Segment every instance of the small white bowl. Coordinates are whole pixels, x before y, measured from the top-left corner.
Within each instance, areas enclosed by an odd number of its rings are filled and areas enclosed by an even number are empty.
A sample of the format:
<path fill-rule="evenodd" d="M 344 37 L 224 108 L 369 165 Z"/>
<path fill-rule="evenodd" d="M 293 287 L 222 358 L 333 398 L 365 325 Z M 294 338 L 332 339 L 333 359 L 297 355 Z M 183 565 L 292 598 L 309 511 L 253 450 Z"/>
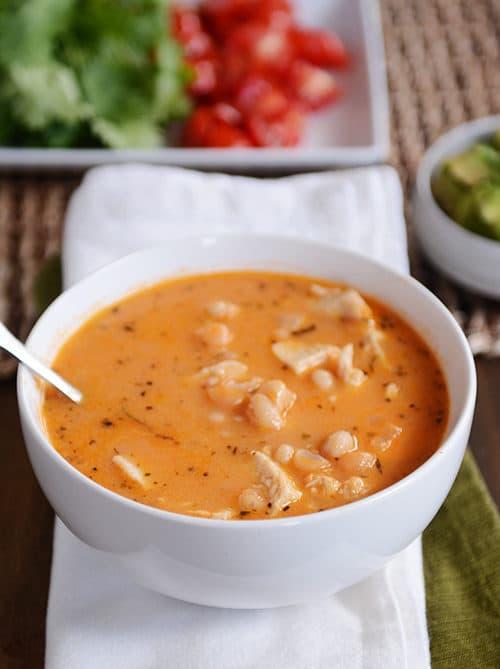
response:
<path fill-rule="evenodd" d="M 418 170 L 413 199 L 414 211 L 413 217 L 416 234 L 424 251 L 436 268 L 467 288 L 493 298 L 500 298 L 500 242 L 488 239 L 467 230 L 452 220 L 440 207 L 435 200 L 431 190 L 431 179 L 444 160 L 463 151 L 478 141 L 489 139 L 496 129 L 500 129 L 500 115 L 495 115 L 474 121 L 458 126 L 438 139 L 425 153 Z"/>
<path fill-rule="evenodd" d="M 458 471 L 468 439 L 473 414 L 476 386 L 474 363 L 465 337 L 445 307 L 426 289 L 410 277 L 396 273 L 363 256 L 323 244 L 285 237 L 257 236 L 224 236 L 175 240 L 168 245 L 135 253 L 97 272 L 62 294 L 39 319 L 26 344 L 39 357 L 49 364 L 62 344 L 92 313 L 140 288 L 174 275 L 249 268 L 293 272 L 348 283 L 386 303 L 419 330 L 442 364 L 450 394 L 450 419 L 445 440 L 434 455 L 413 473 L 386 489 L 354 503 L 319 513 L 274 520 L 230 521 L 198 518 L 176 514 L 139 504 L 98 485 L 69 464 L 49 443 L 41 415 L 41 388 L 30 373 L 21 366 L 18 375 L 18 396 L 21 421 L 28 453 L 41 486 L 60 519 L 81 540 L 107 554 L 135 580 L 149 588 L 186 601 L 222 607 L 241 608 L 277 607 L 324 597 L 365 578 L 414 541 L 427 526 L 443 502 Z"/>

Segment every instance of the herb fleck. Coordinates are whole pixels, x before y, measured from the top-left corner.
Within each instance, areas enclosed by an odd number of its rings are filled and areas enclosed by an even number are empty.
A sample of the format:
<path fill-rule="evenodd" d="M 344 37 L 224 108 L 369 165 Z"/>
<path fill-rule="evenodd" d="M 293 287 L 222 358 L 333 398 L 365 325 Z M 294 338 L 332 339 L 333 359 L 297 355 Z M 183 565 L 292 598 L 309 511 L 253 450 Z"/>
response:
<path fill-rule="evenodd" d="M 293 331 L 290 333 L 294 336 L 300 336 L 314 331 L 318 328 L 317 327 L 314 323 L 310 325 Z"/>

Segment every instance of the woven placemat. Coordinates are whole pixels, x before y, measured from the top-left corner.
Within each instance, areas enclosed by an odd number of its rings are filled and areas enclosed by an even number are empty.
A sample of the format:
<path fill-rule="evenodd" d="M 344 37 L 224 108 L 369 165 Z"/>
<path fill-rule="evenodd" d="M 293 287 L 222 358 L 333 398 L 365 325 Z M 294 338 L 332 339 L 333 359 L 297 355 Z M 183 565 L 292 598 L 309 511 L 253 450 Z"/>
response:
<path fill-rule="evenodd" d="M 60 252 L 61 233 L 64 214 L 69 196 L 78 183 L 79 178 L 53 175 L 49 178 L 0 178 L 0 319 L 5 323 L 22 339 L 26 336 L 36 315 L 33 293 L 34 278 L 49 257 Z M 0 358 L 0 377 L 6 377 L 12 374 L 15 369 L 15 364 L 12 359 L 2 354 Z"/>
<path fill-rule="evenodd" d="M 458 287 L 431 268 L 421 255 L 413 235 L 410 196 L 419 162 L 427 147 L 450 128 L 472 119 L 500 113 L 500 0 L 381 0 L 391 111 L 391 129 L 392 145 L 390 162 L 398 169 L 405 193 L 412 273 L 434 291 L 450 309 L 468 337 L 473 352 L 477 355 L 500 356 L 500 302 L 481 298 Z"/>
<path fill-rule="evenodd" d="M 470 119 L 500 112 L 500 0 L 381 0 L 391 107 L 392 152 L 390 161 L 398 170 L 405 190 L 412 271 L 422 281 L 432 288 L 449 307 L 467 334 L 474 353 L 500 356 L 500 303 L 473 296 L 442 277 L 425 263 L 413 238 L 409 197 L 420 158 L 427 146 L 448 129 Z M 80 179 L 72 175 L 51 176 L 4 176 L 0 178 L 0 319 L 22 338 L 26 335 L 36 314 L 32 288 L 34 278 L 48 257 L 59 251 L 62 223 L 68 198 Z M 0 377 L 8 376 L 14 369 L 13 361 L 0 355 Z"/>

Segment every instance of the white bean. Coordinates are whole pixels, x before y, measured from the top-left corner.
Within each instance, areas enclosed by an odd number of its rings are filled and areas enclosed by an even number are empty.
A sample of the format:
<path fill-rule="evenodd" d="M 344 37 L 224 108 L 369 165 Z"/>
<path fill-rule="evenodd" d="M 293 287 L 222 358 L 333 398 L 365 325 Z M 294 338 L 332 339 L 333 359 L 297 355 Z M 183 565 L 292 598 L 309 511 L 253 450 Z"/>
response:
<path fill-rule="evenodd" d="M 281 413 L 286 413 L 293 405 L 296 399 L 296 395 L 290 390 L 282 380 L 269 380 L 262 384 L 259 390 L 259 392 L 266 394 L 276 406 Z"/>
<path fill-rule="evenodd" d="M 321 450 L 325 456 L 331 459 L 334 458 L 338 458 L 350 452 L 355 451 L 358 447 L 358 442 L 357 437 L 353 435 L 349 432 L 344 430 L 340 430 L 329 435 L 322 446 Z"/>
<path fill-rule="evenodd" d="M 216 423 L 220 423 L 224 422 L 226 418 L 224 414 L 220 412 L 212 412 L 208 414 L 208 418 L 210 422 Z"/>
<path fill-rule="evenodd" d="M 209 323 L 199 328 L 195 333 L 199 336 L 203 343 L 212 348 L 217 349 L 223 348 L 233 340 L 234 336 L 228 327 L 228 326 L 223 323 L 217 323 Z"/>
<path fill-rule="evenodd" d="M 312 382 L 321 390 L 327 390 L 331 388 L 334 383 L 334 379 L 332 374 L 328 371 L 324 369 L 317 369 L 312 372 L 311 377 Z"/>
<path fill-rule="evenodd" d="M 283 418 L 280 412 L 276 406 L 268 396 L 260 392 L 258 392 L 251 396 L 248 407 L 248 414 L 251 421 L 261 427 L 279 430 L 283 425 Z"/>
<path fill-rule="evenodd" d="M 357 450 L 346 454 L 341 458 L 340 463 L 343 469 L 349 473 L 357 473 L 372 469 L 376 464 L 377 460 L 376 456 L 370 452 Z"/>
<path fill-rule="evenodd" d="M 367 377 L 362 370 L 357 368 L 353 368 L 350 372 L 346 380 L 348 384 L 356 387 L 361 385 L 365 381 Z"/>
<path fill-rule="evenodd" d="M 391 401 L 397 397 L 399 393 L 399 387 L 396 383 L 390 382 L 392 383 L 388 383 L 385 389 L 385 399 Z"/>
<path fill-rule="evenodd" d="M 220 300 L 209 303 L 206 308 L 206 311 L 209 316 L 217 320 L 226 320 L 231 319 L 238 315 L 240 310 L 239 306 L 231 302 L 225 301 Z"/>

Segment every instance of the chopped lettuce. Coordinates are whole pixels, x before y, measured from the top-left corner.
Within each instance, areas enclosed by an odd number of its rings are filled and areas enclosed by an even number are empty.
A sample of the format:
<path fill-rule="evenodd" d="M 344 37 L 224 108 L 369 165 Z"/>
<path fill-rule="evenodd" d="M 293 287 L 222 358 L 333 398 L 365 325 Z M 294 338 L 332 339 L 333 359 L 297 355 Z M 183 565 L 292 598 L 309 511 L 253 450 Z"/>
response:
<path fill-rule="evenodd" d="M 87 146 L 107 146 L 114 148 L 155 147 L 164 144 L 164 128 L 168 122 L 189 114 L 189 100 L 185 91 L 191 75 L 182 58 L 182 50 L 168 34 L 168 3 L 164 0 L 1 0 L 0 5 L 0 143 L 4 145 L 62 147 Z"/>

